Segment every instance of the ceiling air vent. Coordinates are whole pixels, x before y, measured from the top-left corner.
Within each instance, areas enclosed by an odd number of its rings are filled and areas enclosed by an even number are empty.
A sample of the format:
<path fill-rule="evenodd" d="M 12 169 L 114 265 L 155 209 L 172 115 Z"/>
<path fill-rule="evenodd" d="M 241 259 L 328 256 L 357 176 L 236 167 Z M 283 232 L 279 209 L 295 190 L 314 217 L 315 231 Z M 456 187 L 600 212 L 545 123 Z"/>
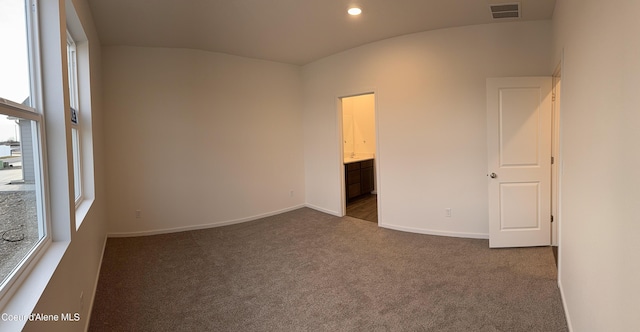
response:
<path fill-rule="evenodd" d="M 511 3 L 509 4 L 498 4 L 490 5 L 491 12 L 493 19 L 516 18 L 520 18 L 520 7 L 519 3 Z"/>

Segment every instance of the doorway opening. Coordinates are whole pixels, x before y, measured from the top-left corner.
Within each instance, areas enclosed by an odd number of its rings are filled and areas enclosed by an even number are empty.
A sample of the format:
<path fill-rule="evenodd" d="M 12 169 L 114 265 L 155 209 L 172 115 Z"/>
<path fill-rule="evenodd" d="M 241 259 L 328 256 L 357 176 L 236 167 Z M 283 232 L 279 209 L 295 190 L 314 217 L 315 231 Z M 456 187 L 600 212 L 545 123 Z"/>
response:
<path fill-rule="evenodd" d="M 376 137 L 375 97 L 374 92 L 340 98 L 339 108 L 341 127 L 342 175 L 342 189 L 343 215 L 378 223 L 377 161 L 376 156 Z"/>

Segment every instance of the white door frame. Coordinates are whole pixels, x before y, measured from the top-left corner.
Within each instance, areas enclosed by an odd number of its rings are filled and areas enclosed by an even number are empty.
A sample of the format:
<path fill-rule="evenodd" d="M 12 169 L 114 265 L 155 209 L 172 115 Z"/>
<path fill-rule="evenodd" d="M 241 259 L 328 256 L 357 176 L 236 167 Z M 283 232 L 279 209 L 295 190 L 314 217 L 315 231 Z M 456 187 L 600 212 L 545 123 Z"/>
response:
<path fill-rule="evenodd" d="M 375 183 L 375 188 L 377 196 L 378 224 L 381 224 L 381 205 L 380 156 L 379 125 L 378 102 L 377 97 L 378 93 L 373 89 L 369 90 L 368 89 L 362 92 L 339 95 L 336 99 L 337 107 L 337 120 L 339 152 L 339 161 L 340 187 L 341 207 L 340 216 L 346 216 L 346 189 L 344 165 L 344 151 L 343 118 L 342 99 L 344 98 L 355 97 L 364 95 L 373 94 L 374 98 L 375 133 L 376 141 L 374 165 Z"/>
<path fill-rule="evenodd" d="M 561 92 L 561 64 L 559 64 L 554 72 L 553 77 L 552 95 L 553 97 L 552 104 L 553 110 L 552 143 L 552 155 L 554 158 L 554 163 L 552 166 L 552 211 L 552 215 L 554 216 L 554 220 L 552 224 L 552 246 L 559 246 L 560 205 L 561 165 L 562 160 L 561 147 Z"/>

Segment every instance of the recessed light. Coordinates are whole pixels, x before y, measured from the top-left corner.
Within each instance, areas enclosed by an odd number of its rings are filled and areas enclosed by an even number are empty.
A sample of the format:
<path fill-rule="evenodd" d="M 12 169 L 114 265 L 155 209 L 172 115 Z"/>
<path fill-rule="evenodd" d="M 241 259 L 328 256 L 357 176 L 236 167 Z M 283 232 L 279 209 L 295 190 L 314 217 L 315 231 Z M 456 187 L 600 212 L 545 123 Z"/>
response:
<path fill-rule="evenodd" d="M 362 12 L 361 8 L 353 7 L 348 9 L 348 14 L 353 16 L 360 15 Z"/>

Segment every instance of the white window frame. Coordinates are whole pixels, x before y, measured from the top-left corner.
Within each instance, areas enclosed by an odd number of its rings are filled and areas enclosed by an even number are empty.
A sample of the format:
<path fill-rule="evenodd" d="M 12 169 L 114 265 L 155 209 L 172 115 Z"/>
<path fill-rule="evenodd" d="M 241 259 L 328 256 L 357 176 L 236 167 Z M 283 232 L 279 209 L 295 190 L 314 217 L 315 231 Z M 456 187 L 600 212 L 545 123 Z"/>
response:
<path fill-rule="evenodd" d="M 65 0 L 66 4 L 65 8 L 67 40 L 71 39 L 75 43 L 74 71 L 69 84 L 74 86 L 73 91 L 69 91 L 70 100 L 67 107 L 75 107 L 78 123 L 74 124 L 67 120 L 67 125 L 71 132 L 72 142 L 70 151 L 76 165 L 80 166 L 78 170 L 73 166 L 74 182 L 74 192 L 76 186 L 80 186 L 81 196 L 72 195 L 75 199 L 75 229 L 79 229 L 92 205 L 95 199 L 94 161 L 93 156 L 92 101 L 90 67 L 90 51 L 89 42 L 72 0 Z"/>
<path fill-rule="evenodd" d="M 41 65 L 39 41 L 40 41 L 37 8 L 32 1 L 25 0 L 25 11 L 27 43 L 29 60 L 30 90 L 30 106 L 20 104 L 0 98 L 0 109 L 3 114 L 36 122 L 33 141 L 38 143 L 38 153 L 34 153 L 34 168 L 36 180 L 36 200 L 39 207 L 37 211 L 39 235 L 40 239 L 33 247 L 10 275 L 0 285 L 0 308 L 4 307 L 28 276 L 42 256 L 52 244 L 51 229 L 49 215 L 48 183 L 46 161 L 46 154 L 47 148 L 45 130 L 45 119 L 42 110 L 42 84 Z"/>
<path fill-rule="evenodd" d="M 67 60 L 69 84 L 68 88 L 70 100 L 70 107 L 75 110 L 76 122 L 71 122 L 72 140 L 72 154 L 73 164 L 75 205 L 77 209 L 84 199 L 82 180 L 82 174 L 81 141 L 81 132 L 79 122 L 79 94 L 78 79 L 77 50 L 75 41 L 67 28 Z"/>

